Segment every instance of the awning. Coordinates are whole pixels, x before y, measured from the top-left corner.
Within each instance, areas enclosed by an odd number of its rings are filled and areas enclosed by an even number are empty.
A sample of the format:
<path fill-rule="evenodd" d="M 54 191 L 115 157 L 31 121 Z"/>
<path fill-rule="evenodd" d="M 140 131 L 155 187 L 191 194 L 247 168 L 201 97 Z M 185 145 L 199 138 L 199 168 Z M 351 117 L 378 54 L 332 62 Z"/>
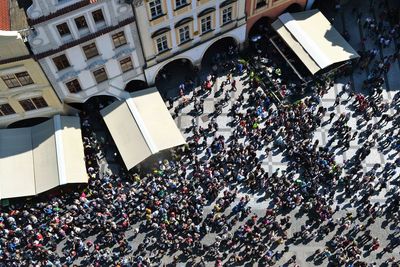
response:
<path fill-rule="evenodd" d="M 10 198 L 35 195 L 41 193 L 58 186 L 69 183 L 86 183 L 88 179 L 86 171 L 83 147 L 80 126 L 80 122 L 78 117 L 67 117 L 57 115 L 51 119 L 38 125 L 32 127 L 13 129 L 4 129 L 0 130 L 0 199 Z"/>
<path fill-rule="evenodd" d="M 113 103 L 102 110 L 101 113 L 123 160 L 125 165 L 128 170 L 134 167 L 148 157 L 162 150 L 184 144 L 185 140 L 166 107 L 157 89 L 155 87 L 131 93 L 131 98 L 124 101 L 118 101 Z"/>
<path fill-rule="evenodd" d="M 359 57 L 357 53 L 337 31 L 319 10 L 311 10 L 302 12 L 282 14 L 272 25 L 279 35 L 301 60 L 313 75 L 320 70 L 337 63 L 342 62 Z"/>

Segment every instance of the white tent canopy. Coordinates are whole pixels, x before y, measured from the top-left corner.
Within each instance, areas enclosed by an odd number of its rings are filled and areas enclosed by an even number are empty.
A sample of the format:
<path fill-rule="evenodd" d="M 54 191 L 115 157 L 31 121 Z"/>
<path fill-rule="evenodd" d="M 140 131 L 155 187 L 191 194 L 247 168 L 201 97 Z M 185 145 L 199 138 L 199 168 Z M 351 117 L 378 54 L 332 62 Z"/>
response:
<path fill-rule="evenodd" d="M 359 57 L 357 53 L 337 31 L 319 10 L 311 10 L 307 11 L 294 13 L 284 13 L 271 25 L 286 43 L 302 61 L 310 72 L 314 74 L 320 70 L 330 66 L 336 63 L 342 62 Z"/>
<path fill-rule="evenodd" d="M 0 130 L 0 199 L 35 195 L 46 191 L 57 186 L 69 183 L 86 183 L 88 179 L 86 171 L 83 147 L 80 126 L 80 122 L 78 117 L 69 117 L 57 115 L 51 119 L 38 125 L 32 127 L 13 129 L 4 129 Z"/>
<path fill-rule="evenodd" d="M 157 89 L 155 87 L 132 93 L 130 98 L 124 101 L 118 101 L 113 103 L 102 110 L 101 113 L 125 164 L 128 170 L 132 168 L 148 157 L 162 150 L 184 144 L 185 140 L 176 125 L 165 105 Z"/>

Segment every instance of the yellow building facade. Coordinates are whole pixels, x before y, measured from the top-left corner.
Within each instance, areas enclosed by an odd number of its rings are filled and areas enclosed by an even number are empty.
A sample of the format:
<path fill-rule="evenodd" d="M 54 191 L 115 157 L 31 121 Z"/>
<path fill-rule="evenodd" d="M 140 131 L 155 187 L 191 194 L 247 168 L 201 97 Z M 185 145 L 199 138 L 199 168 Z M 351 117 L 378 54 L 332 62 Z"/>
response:
<path fill-rule="evenodd" d="M 144 58 L 146 63 L 145 70 L 145 75 L 149 85 L 154 84 L 155 78 L 160 70 L 168 63 L 178 59 L 185 59 L 192 63 L 192 65 L 199 66 L 205 53 L 215 42 L 224 38 L 232 38 L 238 47 L 245 41 L 246 27 L 245 0 L 227 0 L 223 1 L 197 0 L 146 0 L 134 6 Z"/>
<path fill-rule="evenodd" d="M 63 106 L 55 93 L 46 76 L 39 65 L 31 56 L 19 32 L 15 31 L 0 31 L 0 124 L 0 128 L 6 128 L 11 124 L 21 120 L 44 117 L 50 117 L 56 114 L 64 113 Z"/>

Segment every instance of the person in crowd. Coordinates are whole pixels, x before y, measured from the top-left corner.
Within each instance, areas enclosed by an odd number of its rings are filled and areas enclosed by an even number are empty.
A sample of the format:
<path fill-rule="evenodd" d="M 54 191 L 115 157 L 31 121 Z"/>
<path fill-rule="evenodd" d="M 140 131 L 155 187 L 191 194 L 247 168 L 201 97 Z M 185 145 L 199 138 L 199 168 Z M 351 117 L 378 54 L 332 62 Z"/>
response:
<path fill-rule="evenodd" d="M 365 130 L 358 132 L 350 126 L 351 113 L 338 114 L 330 113 L 327 123 L 331 123 L 328 145 L 324 146 L 313 135 L 321 125 L 327 109 L 321 105 L 321 99 L 333 86 L 328 79 L 309 86 L 310 95 L 292 105 L 273 104 L 273 92 L 292 90 L 285 78 L 284 70 L 270 64 L 268 74 L 272 82 L 267 85 L 241 63 L 235 63 L 236 49 L 232 46 L 227 53 L 218 54 L 213 62 L 213 73 L 206 77 L 202 91 L 194 91 L 192 100 L 198 117 L 203 113 L 204 96 L 208 95 L 217 78 L 218 71 L 225 71 L 233 92 L 242 85 L 242 77 L 248 82 L 230 108 L 229 114 L 232 118 L 232 133 L 228 138 L 221 134 L 215 117 L 204 128 L 193 118 L 186 145 L 170 150 L 171 156 L 153 164 L 148 168 L 138 168 L 134 171 L 121 170 L 119 174 L 101 173 L 97 155 L 114 146 L 110 138 L 103 139 L 95 134 L 95 124 L 102 123 L 100 112 L 82 111 L 81 116 L 83 140 L 89 181 L 87 186 L 72 193 L 52 194 L 47 198 L 17 203 L 0 210 L 0 266 L 162 266 L 167 254 L 171 256 L 170 267 L 186 259 L 204 267 L 209 261 L 217 266 L 244 265 L 257 262 L 263 266 L 274 266 L 287 254 L 286 266 L 299 266 L 297 257 L 288 248 L 294 243 L 307 243 L 320 239 L 329 238 L 325 248 L 318 249 L 313 256 L 313 262 L 329 261 L 332 266 L 374 266 L 374 263 L 363 261 L 363 252 L 387 254 L 385 265 L 399 266 L 398 256 L 391 253 L 399 246 L 400 196 L 398 188 L 387 189 L 389 179 L 399 177 L 400 155 L 399 131 L 400 113 L 399 103 L 400 93 L 396 93 L 392 103 L 384 103 L 381 98 L 382 81 L 378 78 L 389 70 L 392 57 L 377 63 L 365 86 L 373 91 L 372 95 L 354 94 L 351 81 L 345 84 L 342 92 L 355 101 L 349 104 Z M 398 155 L 378 172 L 375 168 L 366 172 L 362 171 L 362 162 L 375 146 L 384 151 L 390 148 Z M 383 217 L 396 227 L 387 246 L 371 230 L 377 219 Z M 270 151 L 283 154 L 288 162 L 288 169 L 271 172 L 263 167 L 262 158 L 268 158 Z M 364 24 L 366 30 L 377 33 L 377 29 L 381 27 L 383 42 L 376 43 L 385 46 L 388 32 L 396 42 L 399 37 L 399 26 L 382 28 L 372 17 L 367 17 Z M 263 192 L 270 202 L 259 215 L 252 208 L 252 193 Z M 335 157 L 337 148 L 346 151 L 354 141 L 358 141 L 356 155 L 340 164 Z M 337 217 L 341 207 L 336 203 L 336 192 L 343 192 L 342 198 L 357 209 Z M 305 225 L 294 225 L 294 218 L 286 214 L 295 210 L 309 218 Z M 387 201 L 383 203 L 370 201 L 372 196 L 379 194 L 386 189 Z M 333 107 L 344 104 L 340 94 L 335 100 Z M 215 242 L 205 244 L 204 237 L 214 235 Z M 186 93 L 183 83 L 179 88 L 180 97 Z M 380 136 L 377 131 L 386 125 L 386 131 Z M 391 114 L 387 107 L 392 107 L 396 113 Z M 142 242 L 131 241 L 140 236 Z M 117 152 L 114 161 L 121 161 Z M 239 192 L 245 187 L 246 194 Z M 172 109 L 173 101 L 168 102 Z"/>

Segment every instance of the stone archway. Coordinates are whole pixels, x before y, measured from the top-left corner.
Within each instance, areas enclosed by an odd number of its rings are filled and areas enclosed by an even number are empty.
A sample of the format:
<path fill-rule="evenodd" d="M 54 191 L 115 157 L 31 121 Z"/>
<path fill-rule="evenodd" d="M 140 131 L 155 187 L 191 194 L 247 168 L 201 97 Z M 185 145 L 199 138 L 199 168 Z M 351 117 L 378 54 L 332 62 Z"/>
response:
<path fill-rule="evenodd" d="M 113 96 L 107 95 L 96 95 L 86 99 L 83 103 L 79 102 L 74 102 L 66 103 L 70 106 L 80 111 L 98 111 L 103 108 L 114 102 L 119 100 L 119 99 Z"/>
<path fill-rule="evenodd" d="M 194 84 L 196 76 L 196 69 L 193 64 L 192 61 L 186 58 L 179 58 L 169 62 L 159 69 L 155 77 L 155 85 L 164 99 L 173 98 L 178 96 L 179 91 L 178 87 L 182 84 L 185 84 L 185 89 L 189 91 Z"/>
<path fill-rule="evenodd" d="M 105 107 L 116 101 L 120 100 L 119 99 L 113 96 L 107 95 L 98 95 L 88 98 L 84 103 L 84 105 L 87 109 L 92 110 L 100 110 Z"/>
<path fill-rule="evenodd" d="M 261 51 L 262 52 L 266 52 L 265 50 L 268 43 L 269 43 L 268 39 L 275 34 L 274 30 L 272 29 L 271 24 L 273 21 L 273 19 L 267 16 L 264 16 L 257 20 L 250 29 L 248 35 L 248 39 L 250 50 L 253 52 Z"/>
<path fill-rule="evenodd" d="M 230 58 L 229 51 L 237 52 L 238 47 L 239 43 L 235 38 L 230 36 L 226 36 L 215 41 L 211 44 L 205 50 L 201 58 L 201 68 L 203 71 L 207 71 L 211 69 L 212 65 L 217 63 L 222 60 L 226 60 Z"/>
<path fill-rule="evenodd" d="M 270 25 L 273 21 L 273 19 L 269 17 L 265 16 L 263 17 L 262 17 L 255 22 L 249 30 L 248 35 L 249 40 L 254 37 L 258 35 L 268 35 L 271 31 L 272 30 Z"/>
<path fill-rule="evenodd" d="M 124 90 L 130 93 L 133 92 L 141 90 L 148 88 L 148 83 L 142 80 L 130 80 L 126 85 Z"/>
<path fill-rule="evenodd" d="M 49 117 L 34 117 L 36 118 L 32 118 L 20 120 L 12 123 L 7 126 L 7 128 L 16 128 L 31 127 L 37 125 L 46 121 L 50 119 Z"/>

